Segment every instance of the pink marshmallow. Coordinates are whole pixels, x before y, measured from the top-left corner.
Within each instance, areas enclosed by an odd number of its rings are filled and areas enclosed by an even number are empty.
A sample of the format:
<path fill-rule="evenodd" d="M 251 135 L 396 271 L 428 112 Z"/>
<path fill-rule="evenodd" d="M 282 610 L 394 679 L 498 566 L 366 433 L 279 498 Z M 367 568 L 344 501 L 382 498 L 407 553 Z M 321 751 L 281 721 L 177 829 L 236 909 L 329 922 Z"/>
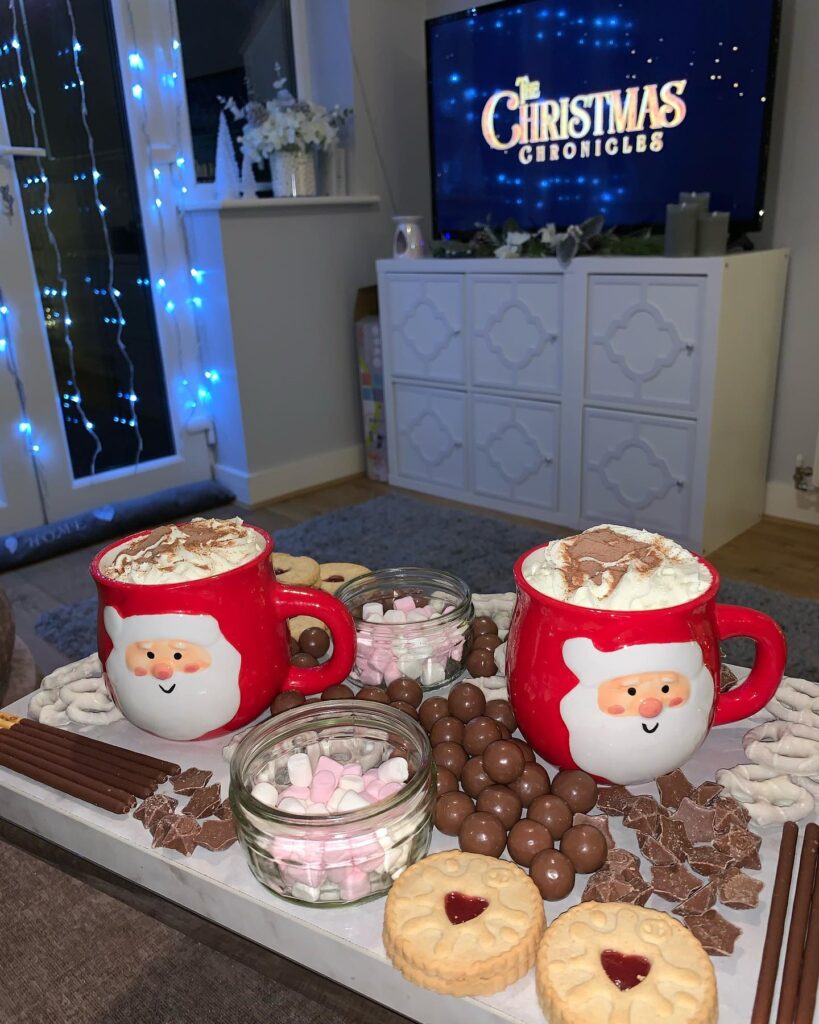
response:
<path fill-rule="evenodd" d="M 301 801 L 307 800 L 310 796 L 310 791 L 309 787 L 292 785 L 279 793 L 279 804 L 283 799 L 292 798 Z"/>
<path fill-rule="evenodd" d="M 362 776 L 362 765 L 356 762 L 352 762 L 343 766 L 342 775 L 347 776 L 351 775 L 354 776 Z"/>
<path fill-rule="evenodd" d="M 343 877 L 339 878 L 338 882 L 340 889 L 342 898 L 346 900 L 354 900 L 362 898 L 370 893 L 370 885 L 367 873 L 353 866 L 345 871 Z"/>
<path fill-rule="evenodd" d="M 394 599 L 393 606 L 396 610 L 405 611 L 415 610 L 416 606 L 415 602 L 412 596 L 407 595 Z"/>
<path fill-rule="evenodd" d="M 359 666 L 357 664 L 357 671 L 358 677 L 361 683 L 368 686 L 379 686 L 383 681 L 383 677 L 382 672 L 375 669 L 366 664 Z"/>
<path fill-rule="evenodd" d="M 319 770 L 314 774 L 310 790 L 310 798 L 313 803 L 326 804 L 336 787 L 337 781 L 335 774 L 328 770 Z"/>
<path fill-rule="evenodd" d="M 387 782 L 381 784 L 379 791 L 379 799 L 384 800 L 398 792 L 403 788 L 402 784 L 398 782 Z"/>
<path fill-rule="evenodd" d="M 312 864 L 292 865 L 282 866 L 282 875 L 290 885 L 300 883 L 317 888 L 321 886 L 326 876 L 326 872 L 324 868 L 321 864 Z"/>
<path fill-rule="evenodd" d="M 332 773 L 336 781 L 340 778 L 343 772 L 343 766 L 337 761 L 332 758 L 322 755 L 319 759 L 316 765 L 315 771 L 327 771 Z"/>
<path fill-rule="evenodd" d="M 389 664 L 393 656 L 389 647 L 382 647 L 380 646 L 373 649 L 370 655 L 367 663 L 374 669 L 381 671 Z"/>
<path fill-rule="evenodd" d="M 430 619 L 437 616 L 435 609 L 429 604 L 419 609 L 424 615 L 426 619 Z"/>

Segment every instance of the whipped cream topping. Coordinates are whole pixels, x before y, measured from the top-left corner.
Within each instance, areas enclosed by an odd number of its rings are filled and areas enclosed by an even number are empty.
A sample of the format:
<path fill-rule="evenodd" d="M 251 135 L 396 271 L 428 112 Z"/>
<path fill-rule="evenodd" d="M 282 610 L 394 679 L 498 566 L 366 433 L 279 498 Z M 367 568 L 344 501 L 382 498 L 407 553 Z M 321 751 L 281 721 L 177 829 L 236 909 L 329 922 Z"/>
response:
<path fill-rule="evenodd" d="M 149 534 L 126 543 L 110 555 L 108 564 L 101 571 L 111 579 L 121 582 L 149 585 L 168 584 L 204 579 L 233 569 L 250 561 L 263 549 L 262 538 L 237 517 L 227 520 L 195 518 L 189 523 L 160 526 Z"/>
<path fill-rule="evenodd" d="M 655 533 L 618 526 L 601 525 L 570 537 L 555 541 L 531 554 L 523 564 L 523 577 L 537 590 L 552 598 L 579 606 L 620 611 L 659 609 L 683 604 L 704 593 L 711 585 L 712 577 L 708 569 L 689 552 L 673 541 Z"/>

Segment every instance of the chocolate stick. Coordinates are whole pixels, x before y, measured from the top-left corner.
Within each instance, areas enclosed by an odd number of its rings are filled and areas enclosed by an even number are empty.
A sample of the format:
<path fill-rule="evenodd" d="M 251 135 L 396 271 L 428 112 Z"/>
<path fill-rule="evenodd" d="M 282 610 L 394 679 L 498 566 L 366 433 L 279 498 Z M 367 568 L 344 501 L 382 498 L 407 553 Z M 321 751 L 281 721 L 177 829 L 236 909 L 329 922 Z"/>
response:
<path fill-rule="evenodd" d="M 819 842 L 819 826 L 812 824 L 805 829 L 800 856 L 800 860 L 787 943 L 785 961 L 780 986 L 780 996 L 776 1024 L 792 1024 L 802 964 L 807 924 L 810 909 Z"/>
<path fill-rule="evenodd" d="M 18 742 L 24 742 L 28 749 L 42 749 L 45 753 L 62 755 L 77 763 L 104 770 L 114 777 L 131 778 L 154 788 L 166 780 L 165 773 L 131 762 L 121 761 L 108 754 L 98 754 L 91 749 L 65 743 L 59 738 L 31 730 L 23 733 L 19 730 L 0 730 L 0 740 L 6 735 Z"/>
<path fill-rule="evenodd" d="M 33 780 L 44 784 L 79 799 L 117 814 L 126 814 L 136 801 L 133 796 L 116 790 L 107 793 L 71 779 L 45 768 L 39 767 L 28 761 L 9 755 L 5 748 L 0 750 L 0 766 L 7 768 Z"/>
<path fill-rule="evenodd" d="M 156 790 L 157 783 L 149 784 L 144 780 L 132 777 L 113 776 L 107 766 L 98 762 L 87 762 L 72 756 L 71 751 L 67 749 L 40 747 L 28 743 L 26 739 L 17 738 L 9 732 L 3 731 L 0 735 L 0 749 L 5 749 L 10 755 L 25 759 L 30 755 L 37 758 L 42 763 L 52 765 L 58 774 L 65 774 L 65 769 L 106 785 L 112 785 L 116 788 L 144 799 Z"/>
<path fill-rule="evenodd" d="M 81 746 L 91 746 L 100 753 L 104 752 L 118 757 L 123 760 L 131 761 L 154 768 L 168 776 L 174 776 L 179 774 L 181 770 L 179 765 L 169 762 L 125 748 L 110 744 L 74 733 L 69 733 L 59 729 L 26 719 L 21 719 L 18 727 L 40 731 L 44 731 L 52 735 L 56 733 L 68 738 L 72 743 Z"/>
<path fill-rule="evenodd" d="M 751 1017 L 751 1024 L 768 1024 L 772 1005 L 780 957 L 798 834 L 798 827 L 795 822 L 786 822 L 783 829 L 773 888 L 756 994 Z"/>
<path fill-rule="evenodd" d="M 814 873 L 811 910 L 806 939 L 794 1024 L 811 1024 L 817 997 L 817 987 L 819 983 L 819 891 L 819 865 Z M 816 830 L 819 826 L 811 823 L 806 831 Z"/>

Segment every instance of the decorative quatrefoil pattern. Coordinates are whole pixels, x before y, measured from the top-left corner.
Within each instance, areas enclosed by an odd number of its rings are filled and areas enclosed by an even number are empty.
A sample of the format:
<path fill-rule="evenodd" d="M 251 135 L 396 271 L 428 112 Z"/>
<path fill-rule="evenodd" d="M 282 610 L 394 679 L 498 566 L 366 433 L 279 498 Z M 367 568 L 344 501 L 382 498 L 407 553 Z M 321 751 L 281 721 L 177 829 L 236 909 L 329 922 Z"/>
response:
<path fill-rule="evenodd" d="M 435 409 L 425 405 L 424 410 L 410 422 L 405 431 L 406 437 L 424 463 L 431 467 L 438 467 L 462 442 L 455 438 L 447 425 Z"/>
<path fill-rule="evenodd" d="M 537 441 L 522 424 L 510 419 L 497 429 L 482 443 L 477 444 L 478 449 L 483 452 L 492 465 L 511 486 L 519 486 L 541 469 L 544 464 L 554 461 L 552 456 L 543 452 Z"/>
<path fill-rule="evenodd" d="M 598 463 L 592 467 L 600 476 L 605 486 L 625 506 L 635 511 L 643 510 L 657 500 L 662 498 L 676 485 L 681 485 L 671 473 L 667 464 L 644 438 L 634 437 L 624 440 L 604 454 Z"/>
<path fill-rule="evenodd" d="M 661 311 L 649 301 L 641 301 L 630 306 L 619 318 L 612 320 L 604 333 L 593 338 L 593 344 L 603 347 L 612 361 L 617 364 L 625 375 L 638 385 L 654 379 L 664 369 L 673 365 L 683 351 L 692 351 L 693 344 L 682 339 L 675 324 L 665 319 Z"/>
<path fill-rule="evenodd" d="M 422 363 L 428 365 L 440 356 L 459 332 L 450 325 L 449 321 L 429 296 L 425 294 L 417 303 L 408 310 L 397 326 L 398 331 L 407 345 Z"/>
<path fill-rule="evenodd" d="M 483 331 L 475 331 L 478 336 L 482 335 L 487 346 L 504 366 L 516 373 L 526 368 L 531 362 L 542 354 L 547 344 L 557 342 L 557 336 L 545 328 L 539 317 L 533 314 L 527 306 L 517 298 L 513 298 L 497 308 Z"/>

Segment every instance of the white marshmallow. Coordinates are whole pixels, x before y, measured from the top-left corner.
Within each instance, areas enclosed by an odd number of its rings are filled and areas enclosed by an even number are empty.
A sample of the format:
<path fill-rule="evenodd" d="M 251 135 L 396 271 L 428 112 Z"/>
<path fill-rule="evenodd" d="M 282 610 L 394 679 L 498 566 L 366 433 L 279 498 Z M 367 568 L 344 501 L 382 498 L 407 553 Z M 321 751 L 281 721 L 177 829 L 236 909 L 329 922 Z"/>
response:
<path fill-rule="evenodd" d="M 341 778 L 338 784 L 340 789 L 359 793 L 365 789 L 365 780 L 360 776 L 356 776 L 348 775 Z"/>
<path fill-rule="evenodd" d="M 306 902 L 318 902 L 321 897 L 321 892 L 320 888 L 310 886 L 300 882 L 296 882 L 292 887 L 291 893 L 294 898 L 303 900 Z"/>
<path fill-rule="evenodd" d="M 329 813 L 326 804 L 320 803 L 309 803 L 306 808 L 306 812 L 311 815 L 323 815 Z"/>
<path fill-rule="evenodd" d="M 407 613 L 397 609 L 390 609 L 384 613 L 383 622 L 391 624 L 402 624 L 407 622 Z"/>
<path fill-rule="evenodd" d="M 494 661 L 500 675 L 505 675 L 506 644 L 504 643 L 496 648 L 494 652 Z"/>
<path fill-rule="evenodd" d="M 446 674 L 444 667 L 428 659 L 424 665 L 422 673 L 422 684 L 428 687 L 443 683 Z"/>
<path fill-rule="evenodd" d="M 383 605 L 378 602 L 366 602 L 362 608 L 362 617 L 364 621 L 372 621 L 374 616 L 377 616 L 379 620 L 383 618 L 384 612 Z"/>
<path fill-rule="evenodd" d="M 348 812 L 358 810 L 369 806 L 369 802 L 355 792 L 351 791 L 344 791 L 338 806 L 338 810 L 342 812 Z"/>
<path fill-rule="evenodd" d="M 340 788 L 337 788 L 330 797 L 327 802 L 327 808 L 330 813 L 335 813 L 339 810 L 339 806 L 342 798 L 346 795 L 346 791 Z"/>
<path fill-rule="evenodd" d="M 272 808 L 277 808 L 279 794 L 277 789 L 267 781 L 259 781 L 254 786 L 250 794 L 262 803 Z"/>
<path fill-rule="evenodd" d="M 438 598 L 432 598 L 429 602 L 429 606 L 433 608 L 436 613 L 440 614 L 443 610 L 446 605 L 446 601 L 442 599 Z"/>
<path fill-rule="evenodd" d="M 382 763 L 378 768 L 378 778 L 384 782 L 405 782 L 408 778 L 408 764 L 405 758 L 400 757 L 396 758 L 392 758 Z"/>
<path fill-rule="evenodd" d="M 291 784 L 295 786 L 309 787 L 312 781 L 313 772 L 309 754 L 305 753 L 297 753 L 289 757 L 287 761 L 287 768 Z"/>
<path fill-rule="evenodd" d="M 286 797 L 278 804 L 276 809 L 285 813 L 302 815 L 306 813 L 306 809 L 303 802 L 292 797 Z"/>
<path fill-rule="evenodd" d="M 427 621 L 427 616 L 422 611 L 415 609 L 406 612 L 406 623 L 415 623 Z"/>

